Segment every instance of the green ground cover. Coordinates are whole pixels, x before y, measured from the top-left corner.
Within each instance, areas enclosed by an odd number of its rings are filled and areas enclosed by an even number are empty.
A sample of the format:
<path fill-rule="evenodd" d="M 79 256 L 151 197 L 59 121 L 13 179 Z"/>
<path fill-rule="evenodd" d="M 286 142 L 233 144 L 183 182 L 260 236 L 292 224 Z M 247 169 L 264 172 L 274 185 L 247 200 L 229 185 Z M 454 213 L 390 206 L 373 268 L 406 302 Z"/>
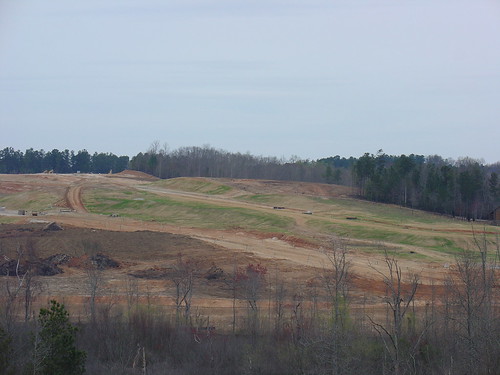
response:
<path fill-rule="evenodd" d="M 221 195 L 229 192 L 233 189 L 229 186 L 222 184 L 205 180 L 201 180 L 189 178 L 178 178 L 174 179 L 161 180 L 153 183 L 152 182 L 151 186 L 166 188 L 176 190 L 188 192 L 193 192 L 205 194 L 210 195 Z"/>
<path fill-rule="evenodd" d="M 293 219 L 246 208 L 225 206 L 209 203 L 172 198 L 158 195 L 148 192 L 135 192 L 132 196 L 126 192 L 108 191 L 100 189 L 91 192 L 85 196 L 85 205 L 90 212 L 102 214 L 114 214 L 144 220 L 149 220 L 192 227 L 222 229 L 240 228 L 247 230 L 257 230 L 265 232 L 286 232 L 292 228 L 294 223 Z"/>
<path fill-rule="evenodd" d="M 394 223 L 411 223 L 434 224 L 441 223 L 450 224 L 450 219 L 434 214 L 408 208 L 385 204 L 381 204 L 372 202 L 347 198 L 334 198 L 328 199 L 311 197 L 310 199 L 317 203 L 331 207 L 332 215 L 342 215 L 347 213 L 351 216 L 367 219 L 372 219 Z"/>
<path fill-rule="evenodd" d="M 54 193 L 38 191 L 26 191 L 17 193 L 5 195 L 0 198 L 0 206 L 4 206 L 8 209 L 16 210 L 23 209 L 29 211 L 42 211 L 51 209 L 54 203 L 58 201 L 61 197 Z"/>
<path fill-rule="evenodd" d="M 432 231 L 399 228 L 385 225 L 372 225 L 368 223 L 363 224 L 362 221 L 347 221 L 344 223 L 336 221 L 335 222 L 319 219 L 312 219 L 307 221 L 307 225 L 314 228 L 323 233 L 332 233 L 341 237 L 371 241 L 376 244 L 377 242 L 390 244 L 396 247 L 399 245 L 407 245 L 449 254 L 454 255 L 458 255 L 461 251 L 466 250 L 471 248 L 471 236 L 464 234 L 454 234 L 449 237 L 443 236 L 436 236 Z"/>

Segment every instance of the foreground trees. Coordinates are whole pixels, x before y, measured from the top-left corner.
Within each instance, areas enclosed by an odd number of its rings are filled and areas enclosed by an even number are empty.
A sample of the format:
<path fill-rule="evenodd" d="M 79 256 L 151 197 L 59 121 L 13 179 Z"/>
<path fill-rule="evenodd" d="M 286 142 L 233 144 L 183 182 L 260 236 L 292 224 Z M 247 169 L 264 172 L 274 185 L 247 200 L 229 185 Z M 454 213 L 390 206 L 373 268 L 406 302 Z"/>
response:
<path fill-rule="evenodd" d="M 417 333 L 415 325 L 415 314 L 405 322 L 405 320 L 414 301 L 419 284 L 419 276 L 416 274 L 407 275 L 406 281 L 402 269 L 394 255 L 390 255 L 386 249 L 385 254 L 385 263 L 387 267 L 386 273 L 378 271 L 381 275 L 386 288 L 386 293 L 385 302 L 387 306 L 388 315 L 385 325 L 374 321 L 371 317 L 369 318 L 374 328 L 379 335 L 383 342 L 385 350 L 390 360 L 390 372 L 397 375 L 409 372 L 416 373 L 415 360 L 419 345 L 427 327 L 424 328 L 421 333 Z M 405 326 L 407 322 L 407 327 L 408 332 L 404 332 Z"/>
<path fill-rule="evenodd" d="M 41 308 L 39 315 L 39 331 L 35 333 L 34 343 L 33 368 L 33 374 L 48 375 L 79 375 L 85 373 L 85 352 L 77 349 L 75 343 L 77 328 L 69 322 L 69 314 L 63 305 L 52 299 L 49 308 Z"/>
<path fill-rule="evenodd" d="M 237 298 L 249 313 L 237 315 L 235 333 L 230 324 L 216 323 L 215 332 L 210 325 L 209 316 L 202 317 L 196 309 L 196 298 L 190 299 L 192 319 L 178 319 L 184 315 L 184 302 L 174 305 L 170 314 L 163 308 L 145 303 L 134 303 L 126 308 L 101 308 L 97 303 L 95 319 L 79 324 L 79 329 L 69 321 L 69 315 L 64 305 L 51 301 L 50 306 L 41 309 L 37 320 L 13 322 L 12 334 L 0 329 L 0 374 L 82 374 L 85 367 L 90 374 L 223 374 L 422 374 L 496 374 L 500 364 L 500 317 L 496 270 L 497 251 L 489 241 L 486 251 L 472 250 L 459 256 L 445 288 L 439 292 L 439 298 L 419 299 L 419 276 L 401 267 L 394 254 L 387 253 L 382 267 L 377 268 L 379 282 L 386 286 L 386 292 L 376 297 L 388 308 L 384 319 L 384 309 L 351 309 L 351 283 L 349 254 L 345 242 L 336 240 L 325 251 L 328 256 L 324 268 L 313 282 L 287 290 L 278 275 L 273 276 L 264 265 L 239 266 L 236 270 Z M 195 277 L 186 266 L 187 259 L 179 259 L 176 266 L 186 280 Z M 181 287 L 178 296 L 184 296 L 190 288 Z M 179 305 L 183 310 L 180 314 L 176 312 Z"/>
<path fill-rule="evenodd" d="M 41 308 L 37 321 L 31 322 L 18 323 L 12 333 L 8 333 L 0 326 L 0 374 L 61 375 L 82 375 L 85 371 L 85 365 L 86 355 L 84 351 L 77 349 L 75 340 L 78 329 L 69 320 L 69 314 L 61 303 L 51 300 L 49 308 Z"/>

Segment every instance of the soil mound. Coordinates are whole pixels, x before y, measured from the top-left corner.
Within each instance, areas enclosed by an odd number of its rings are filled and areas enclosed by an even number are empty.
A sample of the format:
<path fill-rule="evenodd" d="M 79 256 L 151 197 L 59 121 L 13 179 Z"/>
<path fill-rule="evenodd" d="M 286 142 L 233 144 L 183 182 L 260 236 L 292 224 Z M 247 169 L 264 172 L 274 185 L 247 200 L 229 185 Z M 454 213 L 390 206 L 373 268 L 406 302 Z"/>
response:
<path fill-rule="evenodd" d="M 62 253 L 58 254 L 55 254 L 45 259 L 47 261 L 57 266 L 64 264 L 67 264 L 70 260 L 71 258 L 72 257 L 67 254 L 63 254 Z"/>
<path fill-rule="evenodd" d="M 22 276 L 29 272 L 34 275 L 39 276 L 51 276 L 63 273 L 62 269 L 61 269 L 55 264 L 47 260 L 39 259 L 32 261 L 25 261 L 19 262 L 16 260 L 10 260 L 0 265 L 0 273 L 4 275 L 11 276 Z"/>
<path fill-rule="evenodd" d="M 112 177 L 114 176 L 133 179 L 142 180 L 155 181 L 160 179 L 152 175 L 142 172 L 131 170 L 124 170 L 124 171 L 111 175 Z"/>
<path fill-rule="evenodd" d="M 210 269 L 206 272 L 204 277 L 208 280 L 213 280 L 224 279 L 225 277 L 224 271 L 219 267 L 218 268 L 215 264 L 213 265 L 212 265 Z"/>
<path fill-rule="evenodd" d="M 112 268 L 117 268 L 119 267 L 119 263 L 107 256 L 103 254 L 97 254 L 90 257 L 91 262 L 99 269 L 102 270 Z"/>
<path fill-rule="evenodd" d="M 100 270 L 103 270 L 113 268 L 119 268 L 120 264 L 106 255 L 99 253 L 92 256 L 85 255 L 78 257 L 74 257 L 70 259 L 67 263 L 69 267 L 80 268 L 88 268 L 89 266 L 94 267 Z"/>
<path fill-rule="evenodd" d="M 60 225 L 55 222 L 52 222 L 45 226 L 46 227 L 42 230 L 47 231 L 59 231 L 64 229 L 60 226 Z"/>

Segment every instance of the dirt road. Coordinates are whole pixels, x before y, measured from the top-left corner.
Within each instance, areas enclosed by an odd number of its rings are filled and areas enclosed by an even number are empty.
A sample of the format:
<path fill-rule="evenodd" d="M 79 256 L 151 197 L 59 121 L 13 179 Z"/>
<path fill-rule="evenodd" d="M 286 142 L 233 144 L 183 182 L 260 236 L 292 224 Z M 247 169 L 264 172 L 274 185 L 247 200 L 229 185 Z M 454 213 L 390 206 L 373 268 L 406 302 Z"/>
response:
<path fill-rule="evenodd" d="M 79 184 L 75 185 L 68 187 L 65 197 L 69 208 L 79 213 L 86 213 L 87 211 L 83 203 L 82 196 L 82 191 L 83 187 Z"/>

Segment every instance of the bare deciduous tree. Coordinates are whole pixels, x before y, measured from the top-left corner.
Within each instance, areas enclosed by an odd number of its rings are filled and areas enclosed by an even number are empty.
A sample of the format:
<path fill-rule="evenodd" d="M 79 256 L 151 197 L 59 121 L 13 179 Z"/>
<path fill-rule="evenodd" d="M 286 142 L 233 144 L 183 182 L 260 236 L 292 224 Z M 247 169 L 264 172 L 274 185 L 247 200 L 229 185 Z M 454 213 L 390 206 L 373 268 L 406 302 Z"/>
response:
<path fill-rule="evenodd" d="M 452 310 L 451 319 L 458 326 L 459 350 L 463 353 L 456 361 L 464 368 L 466 373 L 473 373 L 478 368 L 486 369 L 488 374 L 497 369 L 500 361 L 495 360 L 500 342 L 498 334 L 498 308 L 495 304 L 498 291 L 496 287 L 498 274 L 497 266 L 500 256 L 498 238 L 494 244 L 495 248 L 491 253 L 489 249 L 491 245 L 488 241 L 486 234 L 478 236 L 474 230 L 474 241 L 477 251 L 467 250 L 458 256 L 456 260 L 457 271 L 455 277 L 451 276 L 447 284 L 451 296 Z"/>
<path fill-rule="evenodd" d="M 33 301 L 37 295 L 41 293 L 42 289 L 42 285 L 36 276 L 36 271 L 34 265 L 38 260 L 37 254 L 36 247 L 33 241 L 27 239 L 26 247 L 26 251 L 27 261 L 26 270 L 24 278 L 24 299 L 25 321 L 29 321 L 32 313 L 32 307 Z"/>
<path fill-rule="evenodd" d="M 82 244 L 83 246 L 83 250 L 86 256 L 86 261 L 84 265 L 86 276 L 87 276 L 86 281 L 87 290 L 89 294 L 89 305 L 90 319 L 93 324 L 97 323 L 96 322 L 96 302 L 100 289 L 104 282 L 101 267 L 92 259 L 98 252 L 101 246 L 97 243 L 84 241 Z"/>
<path fill-rule="evenodd" d="M 410 274 L 407 282 L 404 281 L 402 269 L 398 262 L 394 256 L 385 251 L 385 262 L 387 269 L 387 274 L 377 270 L 375 271 L 380 274 L 386 287 L 386 293 L 385 302 L 391 315 L 388 324 L 384 325 L 376 322 L 370 317 L 368 317 L 374 328 L 383 340 L 384 346 L 391 360 L 392 372 L 396 375 L 403 374 L 404 353 L 408 355 L 407 359 L 412 357 L 417 349 L 425 330 L 412 342 L 408 342 L 404 343 L 403 325 L 405 317 L 414 300 L 419 284 L 419 275 L 415 274 Z"/>
<path fill-rule="evenodd" d="M 19 244 L 16 251 L 17 255 L 15 262 L 15 279 L 10 278 L 6 278 L 4 284 L 5 299 L 4 306 L 4 324 L 6 328 L 9 333 L 11 332 L 13 322 L 15 321 L 15 317 L 19 303 L 18 298 L 20 294 L 23 287 L 24 283 L 25 274 L 20 274 L 19 268 L 23 252 Z M 9 276 L 9 270 L 6 271 L 6 276 Z M 10 260 L 8 257 L 4 256 L 6 260 Z"/>
<path fill-rule="evenodd" d="M 328 261 L 323 268 L 322 279 L 332 306 L 331 317 L 331 322 L 322 346 L 321 355 L 324 362 L 328 363 L 331 369 L 331 373 L 336 375 L 346 373 L 348 365 L 346 359 L 345 351 L 348 344 L 347 330 L 348 308 L 348 299 L 350 263 L 347 257 L 348 253 L 348 249 L 345 240 L 335 237 L 331 237 L 329 248 L 323 249 Z"/>
<path fill-rule="evenodd" d="M 182 314 L 186 323 L 188 322 L 191 312 L 191 304 L 193 292 L 195 275 L 198 270 L 198 263 L 190 259 L 184 260 L 182 253 L 178 253 L 177 261 L 170 276 L 170 280 L 174 283 L 175 287 L 176 322 L 178 323 L 181 315 L 181 310 L 183 310 Z"/>
<path fill-rule="evenodd" d="M 250 264 L 245 267 L 237 269 L 236 281 L 239 287 L 238 290 L 243 298 L 247 301 L 249 309 L 248 310 L 248 322 L 250 331 L 253 337 L 257 334 L 259 321 L 259 302 L 262 292 L 265 287 L 267 268 L 260 264 Z"/>

